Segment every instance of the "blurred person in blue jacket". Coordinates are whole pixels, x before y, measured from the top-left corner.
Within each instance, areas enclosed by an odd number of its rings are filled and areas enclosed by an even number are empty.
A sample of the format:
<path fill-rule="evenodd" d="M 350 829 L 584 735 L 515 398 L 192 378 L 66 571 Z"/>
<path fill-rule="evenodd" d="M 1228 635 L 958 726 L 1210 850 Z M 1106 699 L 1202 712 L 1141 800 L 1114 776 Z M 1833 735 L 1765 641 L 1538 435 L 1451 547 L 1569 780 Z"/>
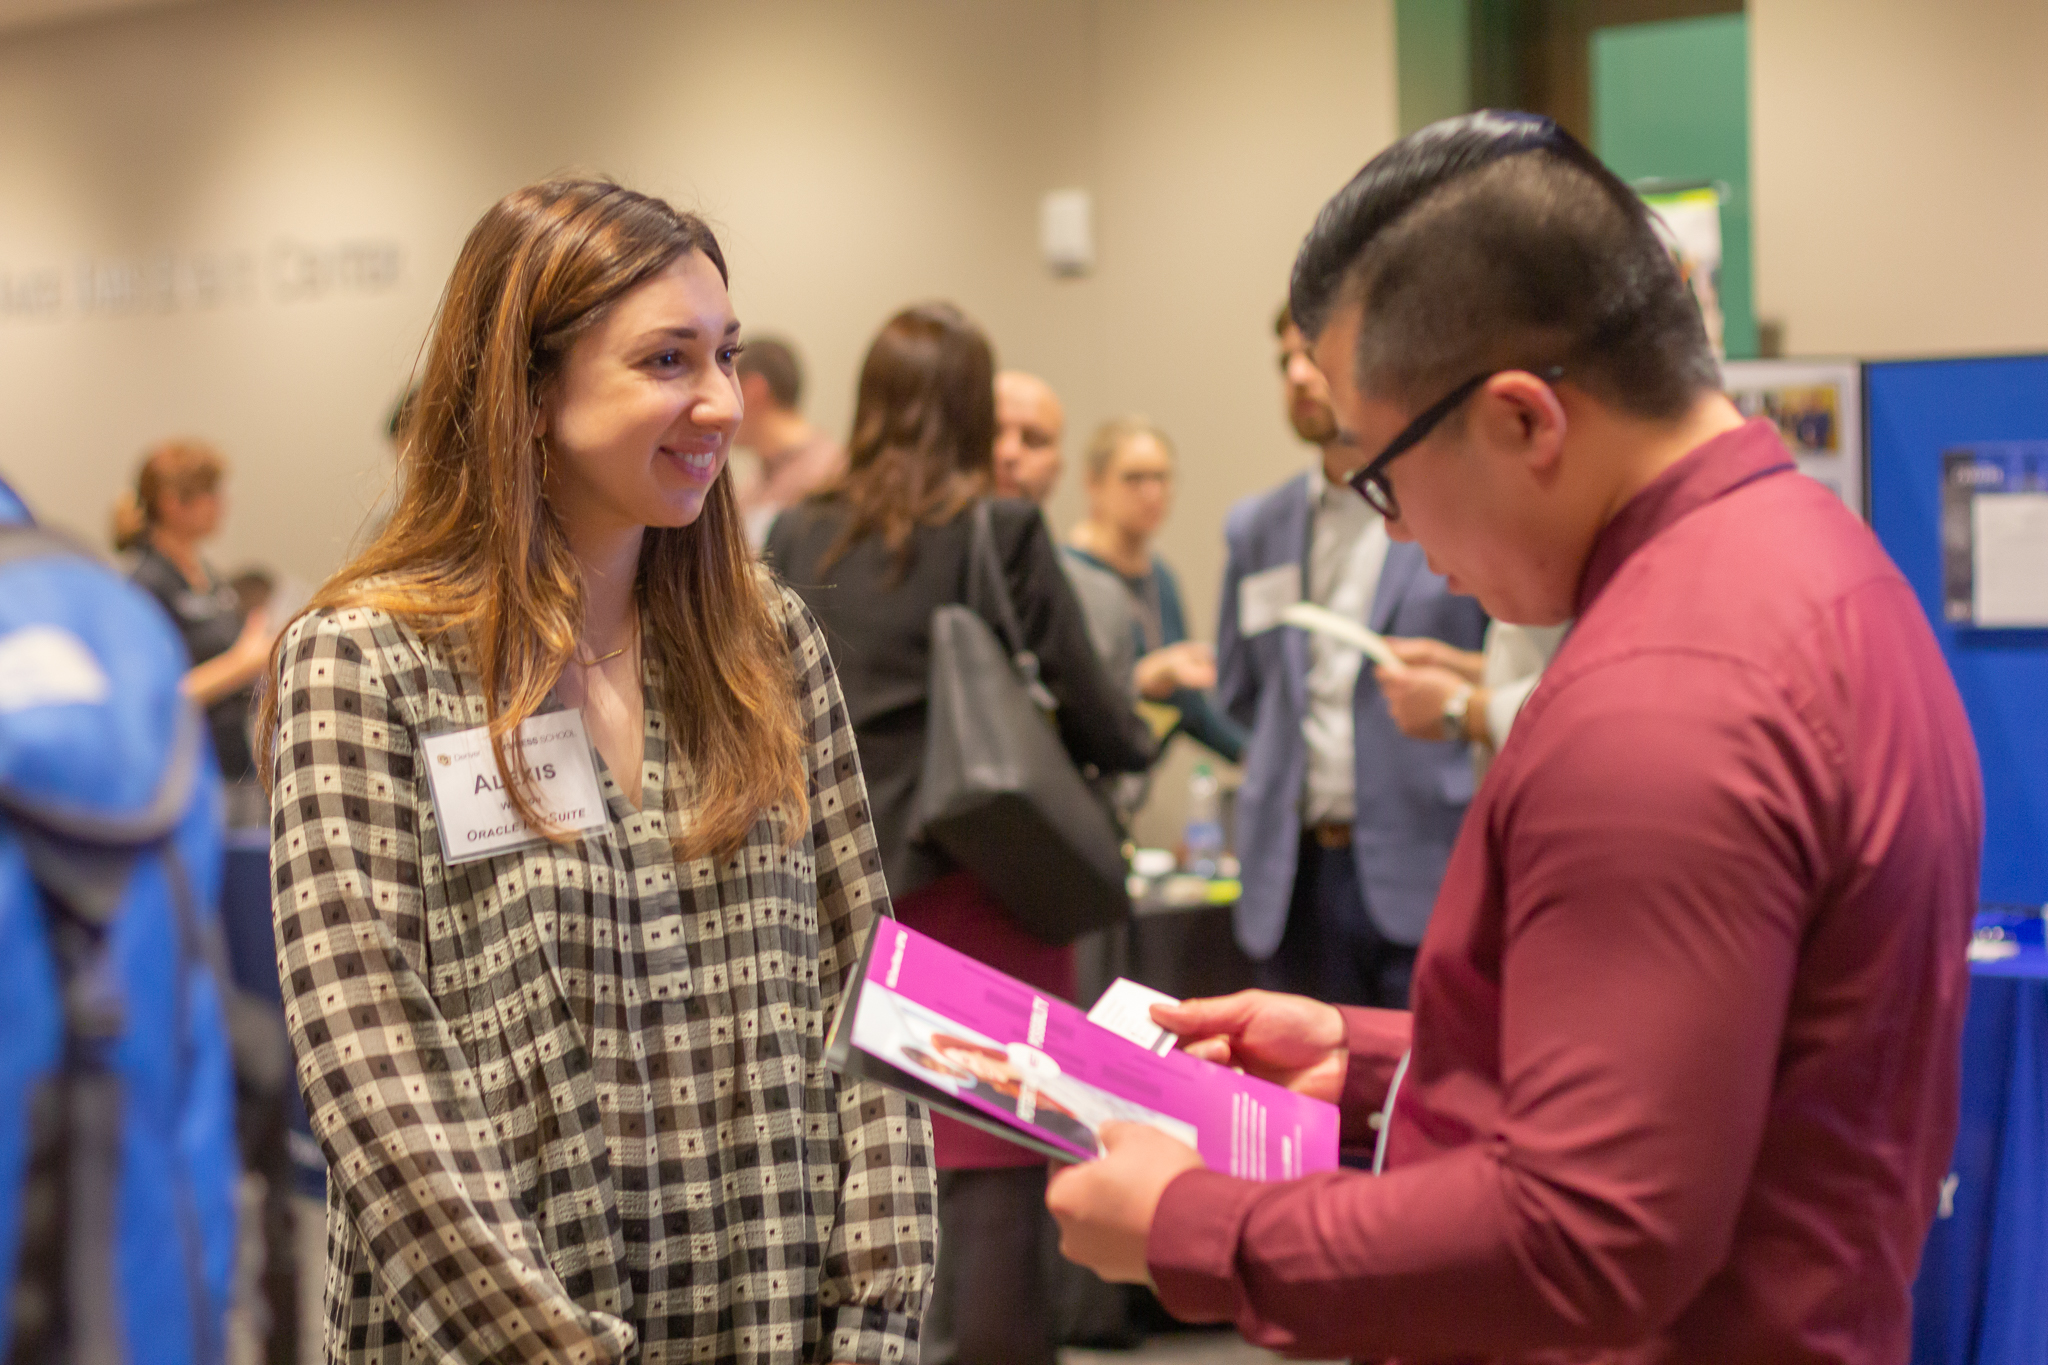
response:
<path fill-rule="evenodd" d="M 1383 520 L 1344 480 L 1365 458 L 1338 425 L 1326 382 L 1285 309 L 1274 322 L 1287 415 L 1297 435 L 1319 452 L 1311 469 L 1233 507 L 1226 524 L 1228 555 L 1218 634 L 1218 697 L 1228 715 L 1250 731 L 1236 806 L 1236 841 L 1243 886 L 1234 924 L 1239 943 L 1259 967 L 1259 985 L 1343 1004 L 1405 1008 L 1413 960 L 1475 782 L 1463 739 L 1416 739 L 1402 733 L 1360 652 L 1330 637 L 1281 623 L 1286 607 L 1305 599 L 1387 635 L 1434 638 L 1464 650 L 1478 650 L 1488 618 L 1474 600 L 1451 593 L 1416 543 L 1391 541 Z"/>

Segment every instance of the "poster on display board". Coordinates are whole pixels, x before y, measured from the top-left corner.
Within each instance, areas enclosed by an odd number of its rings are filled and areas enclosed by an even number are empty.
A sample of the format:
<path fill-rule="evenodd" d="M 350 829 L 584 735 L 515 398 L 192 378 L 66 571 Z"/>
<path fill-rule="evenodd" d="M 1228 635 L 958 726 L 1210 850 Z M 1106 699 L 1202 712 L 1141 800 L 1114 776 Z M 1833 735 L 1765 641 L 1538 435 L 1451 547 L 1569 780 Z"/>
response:
<path fill-rule="evenodd" d="M 1724 389 L 1745 417 L 1770 417 L 1804 473 L 1827 486 L 1861 517 L 1866 517 L 1861 364 L 1853 361 L 1768 361 L 1725 361 L 1722 367 Z"/>
<path fill-rule="evenodd" d="M 1716 358 L 1725 357 L 1725 316 L 1719 299 L 1723 250 L 1721 226 L 1722 188 L 1711 184 L 1675 184 L 1657 181 L 1639 182 L 1635 187 L 1663 229 L 1667 245 L 1699 307 Z"/>
<path fill-rule="evenodd" d="M 2003 441 L 1954 446 L 1942 452 L 1941 536 L 1944 617 L 1951 623 L 1985 629 L 2036 629 L 2048 626 L 2048 441 Z"/>

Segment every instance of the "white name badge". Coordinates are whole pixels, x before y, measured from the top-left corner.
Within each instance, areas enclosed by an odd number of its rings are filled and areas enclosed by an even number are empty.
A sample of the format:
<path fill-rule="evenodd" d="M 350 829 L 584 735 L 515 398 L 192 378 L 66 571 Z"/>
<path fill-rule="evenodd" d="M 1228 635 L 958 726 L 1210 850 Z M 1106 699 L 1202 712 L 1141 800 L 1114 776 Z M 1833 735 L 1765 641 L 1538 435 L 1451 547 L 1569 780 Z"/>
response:
<path fill-rule="evenodd" d="M 546 841 L 515 812 L 491 749 L 488 727 L 481 726 L 422 739 L 445 862 L 453 866 Z M 514 762 L 528 774 L 544 821 L 555 828 L 581 832 L 605 827 L 609 819 L 580 709 L 533 715 L 517 731 Z"/>
<path fill-rule="evenodd" d="M 1299 564 L 1285 564 L 1246 576 L 1239 584 L 1239 631 L 1247 637 L 1263 633 L 1281 624 L 1284 611 L 1303 598 L 1302 570 Z"/>

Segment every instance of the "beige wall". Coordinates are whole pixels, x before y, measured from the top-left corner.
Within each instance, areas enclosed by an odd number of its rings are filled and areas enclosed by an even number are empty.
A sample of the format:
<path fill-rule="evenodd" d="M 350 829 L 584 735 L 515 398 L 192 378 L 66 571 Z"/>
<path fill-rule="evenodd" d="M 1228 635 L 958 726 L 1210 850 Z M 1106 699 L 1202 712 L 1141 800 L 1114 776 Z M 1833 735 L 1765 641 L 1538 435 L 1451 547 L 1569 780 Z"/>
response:
<path fill-rule="evenodd" d="M 0 0 L 0 30 L 20 30 L 42 25 L 64 23 L 124 10 L 142 9 L 171 4 L 197 3 L 201 0 Z"/>
<path fill-rule="evenodd" d="M 2048 349 L 2048 252 L 2042 248 L 2048 193 L 2048 6 L 2029 0 L 1750 0 L 1757 305 L 1760 318 L 1784 320 L 1787 354 L 1883 357 Z"/>
<path fill-rule="evenodd" d="M 1095 281 L 1100 383 L 1069 442 L 1072 467 L 1094 416 L 1122 408 L 1148 412 L 1176 438 L 1182 462 L 1176 509 L 1162 537 L 1162 554 L 1179 569 L 1193 631 L 1212 639 L 1223 563 L 1221 527 L 1230 504 L 1308 468 L 1312 450 L 1296 441 L 1283 418 L 1271 318 L 1283 298 L 1295 248 L 1324 199 L 1397 132 L 1391 5 L 1355 3 L 1244 4 L 1236 0 L 1114 0 L 1099 7 L 1099 206 L 1104 269 Z M 1141 841 L 1171 845 L 1184 817 L 1188 769 L 1207 753 L 1183 740 L 1154 774 L 1153 800 L 1136 825 Z M 1077 468 L 1055 512 L 1079 505 Z"/>
<path fill-rule="evenodd" d="M 863 0 L 857 5 L 776 0 L 735 7 L 620 0 L 598 5 L 522 0 L 334 0 L 319 6 L 213 3 L 37 29 L 0 40 L 0 262 L 16 306 L 0 309 L 0 358 L 13 429 L 1 461 L 51 517 L 93 534 L 146 442 L 177 431 L 217 440 L 236 462 L 232 512 L 216 558 L 266 560 L 311 577 L 331 569 L 386 476 L 380 424 L 407 375 L 447 267 L 474 216 L 508 187 L 561 168 L 603 171 L 705 211 L 724 236 L 745 321 L 795 335 L 811 363 L 814 417 L 843 430 L 860 350 L 888 311 L 921 297 L 953 297 L 987 325 L 1005 362 L 1041 369 L 1069 396 L 1074 438 L 1111 411 L 1146 409 L 1179 435 L 1187 463 L 1184 504 L 1169 536 L 1203 621 L 1213 614 L 1216 529 L 1227 503 L 1299 462 L 1275 403 L 1265 326 L 1296 241 L 1320 199 L 1392 135 L 1392 53 L 1387 5 L 1308 0 L 1246 6 L 1227 0 Z M 1090 279 L 1055 280 L 1036 259 L 1037 197 L 1067 184 L 1096 190 L 1100 267 Z M 166 252 L 177 260 L 173 303 L 80 317 L 76 273 L 81 261 L 154 263 Z M 397 246 L 398 277 L 391 287 L 305 289 L 307 263 L 358 241 Z M 193 296 L 192 269 L 240 252 L 255 266 L 243 294 L 209 305 Z M 67 297 L 52 317 L 22 308 L 26 283 L 54 267 Z M 1054 505 L 1061 521 L 1080 510 L 1076 475 Z"/>
<path fill-rule="evenodd" d="M 234 461 L 229 520 L 213 557 L 227 568 L 257 560 L 313 580 L 335 567 L 389 475 L 382 423 L 406 378 L 462 234 L 491 200 L 520 183 L 563 168 L 602 171 L 706 213 L 722 235 L 746 325 L 796 337 L 811 369 L 813 419 L 843 432 L 859 357 L 878 323 L 907 301 L 948 296 L 986 325 L 1004 362 L 1041 371 L 1068 397 L 1070 473 L 1051 510 L 1062 526 L 1080 514 L 1079 450 L 1091 425 L 1116 411 L 1145 410 L 1177 436 L 1183 460 L 1180 502 L 1163 547 L 1182 572 L 1197 633 L 1211 633 L 1228 504 L 1306 466 L 1277 403 L 1269 326 L 1297 241 L 1323 198 L 1395 132 L 1392 31 L 1387 0 L 764 0 L 717 6 L 673 0 L 327 0 L 318 6 L 223 0 L 28 29 L 0 39 L 0 384 L 11 420 L 0 465 L 46 515 L 95 539 L 145 444 L 174 432 L 215 440 Z M 1099 269 L 1086 279 L 1054 279 L 1036 256 L 1037 199 L 1066 185 L 1095 191 Z M 150 268 L 172 257 L 171 294 L 81 317 L 75 270 L 85 260 Z M 194 273 L 240 254 L 252 268 L 209 304 Z M 364 242 L 397 249 L 395 281 L 380 276 L 336 251 Z M 42 315 L 33 286 L 59 270 L 63 303 Z M 1159 784 L 1169 798 L 1185 788 L 1184 759 Z M 1179 803 L 1170 799 L 1151 831 L 1168 835 Z"/>

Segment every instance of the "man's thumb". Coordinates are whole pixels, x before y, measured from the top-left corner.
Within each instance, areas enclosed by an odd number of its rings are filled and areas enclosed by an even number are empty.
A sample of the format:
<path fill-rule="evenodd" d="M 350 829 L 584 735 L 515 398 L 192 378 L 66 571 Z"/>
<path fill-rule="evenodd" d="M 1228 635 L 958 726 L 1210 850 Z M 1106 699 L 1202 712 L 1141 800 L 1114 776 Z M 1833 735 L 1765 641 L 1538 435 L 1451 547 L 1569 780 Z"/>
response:
<path fill-rule="evenodd" d="M 1113 1154 L 1121 1143 L 1129 1140 L 1134 1130 L 1142 1126 L 1127 1120 L 1109 1120 L 1098 1127 L 1097 1134 L 1105 1156 Z"/>
<path fill-rule="evenodd" d="M 1239 992 L 1229 996 L 1191 999 L 1174 1004 L 1156 1004 L 1151 1007 L 1153 1021 L 1184 1038 L 1236 1033 L 1241 1028 L 1251 1011 L 1250 992 Z"/>

